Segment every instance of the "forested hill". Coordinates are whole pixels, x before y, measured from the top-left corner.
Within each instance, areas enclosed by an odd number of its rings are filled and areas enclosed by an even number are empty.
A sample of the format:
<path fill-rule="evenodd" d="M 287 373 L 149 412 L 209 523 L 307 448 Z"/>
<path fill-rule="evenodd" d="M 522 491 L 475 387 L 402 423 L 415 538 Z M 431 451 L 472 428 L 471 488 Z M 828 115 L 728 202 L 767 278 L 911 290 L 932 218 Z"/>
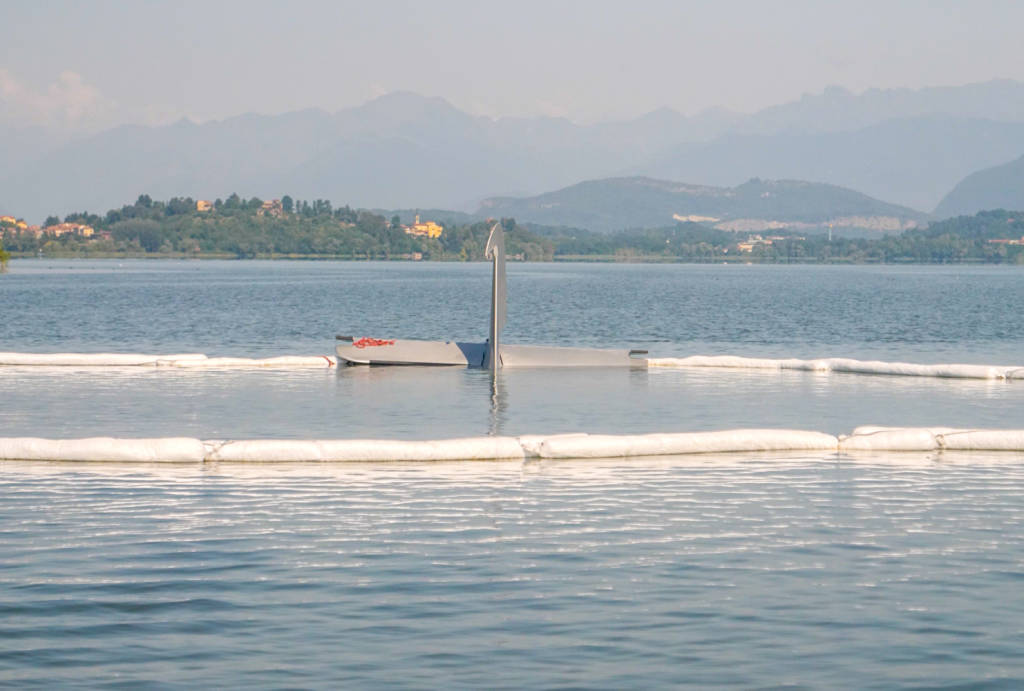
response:
<path fill-rule="evenodd" d="M 515 216 L 518 220 L 554 226 L 567 225 L 603 232 L 632 228 L 667 226 L 678 217 L 705 222 L 724 230 L 763 230 L 783 224 L 806 228 L 834 224 L 880 230 L 899 230 L 924 222 L 925 215 L 911 209 L 877 200 L 855 191 L 833 185 L 791 180 L 768 180 L 754 179 L 735 187 L 718 187 L 688 184 L 644 177 L 626 177 L 587 181 L 556 191 L 529 198 L 496 197 L 484 201 L 479 212 L 497 216 Z"/>
<path fill-rule="evenodd" d="M 935 209 L 935 216 L 946 217 L 962 214 L 973 214 L 980 210 L 1001 208 L 1014 209 L 1024 208 L 1024 155 L 1006 164 L 978 171 L 966 177 L 951 190 Z"/>
<path fill-rule="evenodd" d="M 981 211 L 976 214 L 959 216 L 935 222 L 924 228 L 908 232 L 910 236 L 932 239 L 948 238 L 963 241 L 985 241 L 1006 239 L 1021 240 L 1024 235 L 1024 211 L 1008 211 L 1003 208 L 989 211 Z"/>
<path fill-rule="evenodd" d="M 482 222 L 460 224 L 446 223 L 439 238 L 408 234 L 398 215 L 388 219 L 382 215 L 345 206 L 335 208 L 326 200 L 296 201 L 286 196 L 276 204 L 255 198 L 244 200 L 234 193 L 225 200 L 216 200 L 208 210 L 200 210 L 192 198 L 174 198 L 164 203 L 142 194 L 135 203 L 110 210 L 103 216 L 86 212 L 68 214 L 62 224 L 59 218 L 49 217 L 44 227 L 19 230 L 14 227 L 0 228 L 0 234 L 10 251 L 58 256 L 74 255 L 151 254 L 179 256 L 227 256 L 241 258 L 284 256 L 370 259 L 482 260 L 490 224 Z M 530 261 L 553 259 L 553 245 L 510 220 L 505 222 L 508 255 Z M 79 226 L 87 226 L 89 236 Z"/>

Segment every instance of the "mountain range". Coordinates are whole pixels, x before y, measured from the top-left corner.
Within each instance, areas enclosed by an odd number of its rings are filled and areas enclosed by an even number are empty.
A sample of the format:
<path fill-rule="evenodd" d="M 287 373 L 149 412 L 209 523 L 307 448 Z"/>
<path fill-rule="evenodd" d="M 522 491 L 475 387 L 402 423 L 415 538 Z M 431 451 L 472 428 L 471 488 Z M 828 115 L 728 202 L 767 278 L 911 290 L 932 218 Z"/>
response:
<path fill-rule="evenodd" d="M 1002 80 L 957 87 L 865 91 L 858 95 L 837 87 L 746 116 L 717 108 L 690 117 L 666 108 L 626 121 L 581 125 L 560 118 L 485 118 L 464 113 L 444 100 L 403 92 L 386 95 L 360 106 L 333 113 L 313 109 L 277 115 L 246 115 L 198 124 L 185 120 L 166 126 L 125 125 L 89 136 L 59 137 L 37 130 L 0 130 L 0 199 L 11 205 L 0 210 L 38 222 L 44 215 L 86 210 L 103 212 L 145 193 L 157 199 L 178 196 L 211 199 L 237 192 L 244 196 L 318 198 L 360 207 L 397 208 L 445 208 L 484 213 L 495 205 L 494 199 L 527 198 L 601 178 L 653 178 L 732 189 L 752 178 L 802 180 L 850 188 L 895 205 L 930 211 L 966 176 L 1024 155 L 1024 83 Z"/>
<path fill-rule="evenodd" d="M 706 144 L 683 146 L 635 168 L 634 173 L 676 180 L 698 180 L 705 184 L 730 185 L 750 177 L 788 178 L 824 182 L 851 188 L 877 198 L 895 202 L 921 210 L 931 211 L 948 191 L 968 174 L 1001 163 L 1024 152 L 1024 122 L 999 122 L 991 120 L 958 118 L 944 115 L 931 115 L 902 119 L 892 119 L 854 131 L 761 135 L 726 134 Z"/>

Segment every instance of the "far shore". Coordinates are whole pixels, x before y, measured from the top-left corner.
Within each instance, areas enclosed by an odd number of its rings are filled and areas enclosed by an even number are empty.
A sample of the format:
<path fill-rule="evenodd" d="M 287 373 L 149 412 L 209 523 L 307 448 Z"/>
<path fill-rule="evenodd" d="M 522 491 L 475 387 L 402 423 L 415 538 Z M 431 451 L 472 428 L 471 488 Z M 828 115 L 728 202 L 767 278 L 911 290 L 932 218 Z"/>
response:
<path fill-rule="evenodd" d="M 510 263 L 581 263 L 634 264 L 714 264 L 817 265 L 969 265 L 1016 266 L 1021 264 L 987 262 L 979 259 L 966 258 L 961 260 L 939 261 L 922 261 L 910 258 L 874 259 L 831 258 L 827 261 L 811 257 L 789 258 L 750 256 L 685 257 L 650 255 L 559 255 L 550 260 L 517 260 L 510 258 Z M 101 253 L 51 253 L 43 255 L 28 253 L 10 252 L 11 262 L 24 260 L 37 261 L 58 259 L 63 260 L 83 260 L 94 259 L 113 260 L 126 259 L 159 260 L 306 261 L 353 261 L 357 262 L 380 261 L 424 263 L 468 263 L 458 258 L 435 260 L 403 257 L 308 254 L 260 254 L 242 257 L 232 253 Z"/>

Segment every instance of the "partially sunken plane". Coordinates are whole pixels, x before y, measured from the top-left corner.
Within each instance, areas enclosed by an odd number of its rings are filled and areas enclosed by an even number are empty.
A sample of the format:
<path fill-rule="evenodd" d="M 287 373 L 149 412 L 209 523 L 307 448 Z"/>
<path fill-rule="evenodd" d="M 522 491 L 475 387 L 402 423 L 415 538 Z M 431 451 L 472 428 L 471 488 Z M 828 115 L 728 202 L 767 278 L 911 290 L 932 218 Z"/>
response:
<path fill-rule="evenodd" d="M 336 340 L 343 341 L 335 349 L 339 364 L 399 366 L 404 365 L 439 366 L 460 366 L 495 370 L 507 367 L 647 367 L 647 360 L 634 355 L 645 355 L 647 351 L 574 348 L 540 346 L 506 345 L 500 343 L 500 334 L 505 322 L 506 302 L 505 250 L 503 229 L 500 223 L 496 223 L 491 229 L 486 248 L 486 256 L 492 260 L 492 289 L 488 340 L 482 343 L 435 341 L 338 336 Z"/>
<path fill-rule="evenodd" d="M 480 368 L 487 367 L 487 344 L 393 339 L 381 339 L 337 337 L 344 342 L 335 347 L 338 361 L 354 365 L 413 365 L 456 366 Z M 540 346 L 500 345 L 497 353 L 502 367 L 646 367 L 646 359 L 631 356 L 640 351 Z"/>

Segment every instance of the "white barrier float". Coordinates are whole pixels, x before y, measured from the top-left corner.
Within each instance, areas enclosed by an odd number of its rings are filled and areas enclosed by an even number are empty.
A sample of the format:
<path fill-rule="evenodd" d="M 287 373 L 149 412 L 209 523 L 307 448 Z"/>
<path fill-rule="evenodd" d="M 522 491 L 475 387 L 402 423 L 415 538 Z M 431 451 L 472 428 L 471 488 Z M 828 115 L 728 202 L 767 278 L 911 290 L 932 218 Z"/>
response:
<path fill-rule="evenodd" d="M 159 355 L 107 353 L 24 353 L 0 352 L 0 366 L 53 366 L 98 367 L 153 366 L 159 361 L 192 362 L 207 360 L 206 354 L 192 353 Z"/>
<path fill-rule="evenodd" d="M 831 358 L 810 360 L 790 359 L 769 359 L 734 356 L 692 356 L 680 358 L 648 358 L 648 367 L 677 368 L 712 368 L 790 370 L 863 374 L 968 379 L 1007 380 L 1015 379 L 1024 380 L 1024 366 L 998 366 L 963 364 L 922 364 L 876 361 L 865 361 L 843 358 Z"/>
<path fill-rule="evenodd" d="M 24 437 L 20 438 L 0 438 L 0 460 L 36 460 L 85 462 L 180 463 L 201 463 L 205 456 L 205 448 L 201 440 L 189 438 L 122 439 L 106 437 L 61 440 Z"/>
<path fill-rule="evenodd" d="M 827 451 L 836 451 L 838 441 L 837 437 L 817 432 L 771 429 L 740 429 L 708 432 L 634 435 L 590 435 L 559 437 L 546 440 L 540 445 L 539 456 L 543 458 L 595 458 L 712 453 L 810 450 Z"/>
<path fill-rule="evenodd" d="M 959 431 L 944 433 L 936 435 L 942 449 L 955 451 L 1024 451 L 1024 430 L 959 430 Z"/>
<path fill-rule="evenodd" d="M 245 358 L 221 357 L 211 358 L 204 354 L 195 353 L 173 354 L 60 353 L 47 354 L 0 352 L 0 366 L 34 366 L 105 367 L 149 366 L 175 368 L 238 369 L 327 368 L 336 366 L 336 360 L 328 356 L 284 356 L 268 358 Z"/>
<path fill-rule="evenodd" d="M 864 427 L 839 437 L 814 431 L 771 429 L 746 429 L 700 432 L 632 435 L 592 435 L 586 434 L 526 435 L 519 437 L 481 437 L 420 441 L 352 439 L 326 440 L 269 440 L 205 441 L 189 438 L 120 439 L 105 437 L 59 440 L 25 437 L 0 439 L 0 460 L 55 461 L 169 462 L 174 463 L 228 462 L 354 462 L 558 459 L 587 459 L 700 454 L 784 452 L 853 452 L 1002 451 L 1024 453 L 1024 430 L 973 430 L 942 427 L 920 428 Z"/>
<path fill-rule="evenodd" d="M 255 440 L 213 443 L 205 458 L 209 461 L 246 462 L 318 462 L 492 460 L 523 459 L 525 455 L 522 447 L 514 437 L 477 437 L 471 438 L 423 441 L 373 440 Z"/>
<path fill-rule="evenodd" d="M 1024 430 L 990 430 L 962 429 L 942 427 L 928 428 L 893 428 L 872 426 L 856 428 L 851 435 L 839 437 L 839 450 L 852 452 L 861 451 L 882 451 L 886 452 L 907 451 L 1001 451 L 1024 452 Z"/>
<path fill-rule="evenodd" d="M 184 368 L 196 369 L 200 368 L 211 369 L 278 369 L 301 368 L 327 368 L 336 366 L 336 359 L 326 356 L 280 356 L 269 358 L 259 359 L 222 357 L 197 359 L 178 359 L 166 358 L 157 360 L 155 364 L 159 367 Z"/>
<path fill-rule="evenodd" d="M 863 427 L 855 429 L 851 435 L 839 436 L 839 450 L 853 452 L 859 451 L 914 452 L 934 451 L 940 448 L 935 435 L 955 431 L 950 428 L 903 428 Z"/>

